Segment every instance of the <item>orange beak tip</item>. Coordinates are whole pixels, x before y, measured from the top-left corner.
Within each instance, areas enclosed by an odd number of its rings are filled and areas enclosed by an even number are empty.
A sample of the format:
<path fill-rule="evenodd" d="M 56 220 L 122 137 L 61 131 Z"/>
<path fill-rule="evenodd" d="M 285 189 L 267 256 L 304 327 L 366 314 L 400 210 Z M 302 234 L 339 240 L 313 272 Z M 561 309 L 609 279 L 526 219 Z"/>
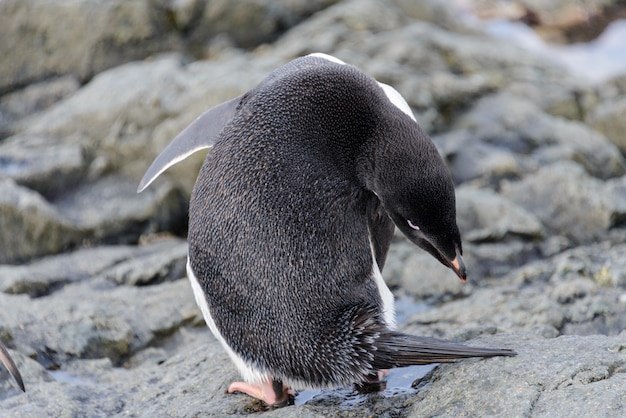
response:
<path fill-rule="evenodd" d="M 461 255 L 457 253 L 457 255 L 450 263 L 452 268 L 455 272 L 462 282 L 466 282 L 467 279 L 466 268 L 462 258 Z"/>

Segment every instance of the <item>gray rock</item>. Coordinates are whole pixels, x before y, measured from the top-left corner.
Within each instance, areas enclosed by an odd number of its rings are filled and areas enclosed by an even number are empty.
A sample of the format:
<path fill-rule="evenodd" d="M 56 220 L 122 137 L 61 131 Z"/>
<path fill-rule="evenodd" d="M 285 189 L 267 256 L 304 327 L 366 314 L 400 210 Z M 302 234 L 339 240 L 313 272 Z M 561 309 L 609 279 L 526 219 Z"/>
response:
<path fill-rule="evenodd" d="M 544 230 L 541 224 L 534 215 L 500 195 L 487 189 L 478 189 L 468 186 L 462 186 L 457 189 L 457 202 L 458 224 L 463 237 L 467 241 L 476 242 L 499 241 L 511 236 L 524 238 L 533 240 L 541 238 L 544 234 Z"/>
<path fill-rule="evenodd" d="M 270 40 L 315 12 L 332 4 L 335 0 L 302 1 L 296 0 L 269 1 L 265 0 L 248 0 L 240 2 L 195 0 L 169 1 L 98 1 L 82 0 L 63 4 L 37 0 L 16 1 L 6 0 L 0 7 L 0 55 L 13 57 L 4 61 L 0 68 L 0 93 L 28 83 L 55 76 L 69 74 L 83 81 L 102 71 L 129 61 L 145 58 L 162 51 L 187 50 L 201 55 L 213 36 L 224 33 L 240 45 L 249 47 Z"/>
<path fill-rule="evenodd" d="M 201 45 L 215 35 L 226 33 L 239 45 L 243 47 L 249 47 L 273 40 L 284 31 L 299 23 L 307 17 L 318 11 L 337 3 L 337 0 L 316 0 L 312 1 L 300 0 L 284 0 L 271 2 L 266 0 L 249 0 L 237 2 L 226 0 L 216 1 L 195 1 L 195 7 L 194 14 L 184 13 L 173 13 L 176 18 L 177 27 L 188 32 L 190 41 Z M 191 2 L 178 2 L 178 5 Z"/>
<path fill-rule="evenodd" d="M 413 315 L 405 327 L 408 331 L 415 334 L 454 338 L 472 329 L 511 330 L 529 332 L 536 327 L 550 327 L 562 333 L 585 335 L 601 334 L 618 335 L 626 326 L 626 296 L 622 283 L 625 269 L 620 258 L 625 248 L 623 244 L 616 246 L 606 243 L 572 249 L 549 259 L 526 264 L 494 278 L 485 277 L 481 279 L 458 298 Z"/>
<path fill-rule="evenodd" d="M 461 136 L 470 136 L 461 147 L 456 147 L 459 154 L 459 164 L 465 163 L 469 165 L 476 163 L 484 153 L 476 152 L 468 154 L 465 150 L 470 147 L 484 147 L 485 143 L 494 148 L 498 148 L 513 153 L 522 171 L 534 171 L 539 167 L 556 161 L 569 160 L 582 164 L 592 176 L 604 179 L 623 175 L 626 171 L 625 161 L 615 146 L 601 135 L 582 123 L 548 115 L 540 110 L 535 104 L 508 93 L 502 93 L 480 99 L 469 112 L 465 113 L 454 125 L 454 129 L 465 131 Z M 466 161 L 461 158 L 470 155 L 475 157 Z"/>
<path fill-rule="evenodd" d="M 618 411 L 625 407 L 621 390 L 625 382 L 626 362 L 623 336 L 609 337 L 604 336 L 544 338 L 524 334 L 484 337 L 472 344 L 515 348 L 520 355 L 515 358 L 500 358 L 478 361 L 464 361 L 457 364 L 440 366 L 417 382 L 417 389 L 405 389 L 370 395 L 356 395 L 349 388 L 325 392 L 304 404 L 264 413 L 268 416 L 342 417 L 370 415 L 385 416 L 461 415 L 467 413 L 480 416 L 490 411 L 501 416 L 519 416 L 520 411 L 545 416 L 554 416 L 565 410 L 575 410 L 584 415 L 595 415 L 594 410 Z M 29 383 L 27 394 L 17 394 L 16 390 L 8 388 L 8 396 L 0 401 L 3 410 L 16 417 L 85 414 L 89 415 L 168 416 L 239 416 L 259 411 L 261 406 L 243 395 L 229 395 L 224 393 L 229 383 L 238 376 L 215 340 L 188 347 L 159 365 L 149 364 L 131 370 L 112 368 L 110 362 L 100 360 L 82 361 L 68 364 L 63 374 L 53 373 L 58 381 L 50 381 L 49 375 L 36 374 L 24 365 L 33 360 L 18 357 L 18 365 L 26 371 L 26 379 Z"/>
<path fill-rule="evenodd" d="M 183 226 L 188 201 L 167 181 L 161 183 L 161 187 L 148 190 L 140 195 L 136 194 L 136 181 L 119 176 L 111 176 L 90 184 L 84 184 L 66 193 L 52 202 L 47 202 L 40 194 L 15 184 L 10 178 L 0 179 L 0 220 L 0 263 L 13 263 L 27 260 L 33 257 L 57 253 L 88 240 L 92 242 L 103 242 L 115 240 L 119 243 L 136 242 L 141 234 L 171 228 L 175 230 Z"/>
<path fill-rule="evenodd" d="M 113 288 L 104 281 L 75 284 L 64 288 L 46 297 L 30 300 L 26 295 L 12 295 L 0 294 L 3 309 L 0 313 L 1 322 L 11 330 L 14 339 L 13 344 L 26 352 L 35 353 L 38 361 L 48 367 L 55 367 L 72 358 L 108 358 L 115 364 L 153 343 L 157 337 L 162 338 L 171 334 L 184 324 L 194 322 L 199 313 L 187 280 L 178 280 L 159 285 L 138 288 L 125 286 Z M 47 312 L 42 318 L 41 312 Z"/>
<path fill-rule="evenodd" d="M 469 270 L 468 280 L 476 284 L 480 283 L 484 277 L 499 277 L 507 273 L 513 268 L 517 267 L 537 258 L 540 253 L 541 243 L 530 241 L 523 241 L 519 239 L 508 239 L 504 241 L 492 242 L 486 242 L 478 244 L 466 243 L 464 246 L 464 258 Z"/>
<path fill-rule="evenodd" d="M 95 277 L 102 277 L 117 284 L 144 285 L 169 281 L 184 277 L 184 272 L 187 248 L 186 242 L 178 239 L 171 239 L 141 246 L 125 246 L 121 245 L 89 248 L 83 248 L 71 253 L 44 257 L 24 265 L 0 265 L 0 276 L 2 280 L 1 291 L 10 294 L 27 294 L 34 298 L 48 295 L 67 284 L 88 280 Z"/>
<path fill-rule="evenodd" d="M 624 117 L 626 113 L 626 96 L 616 100 L 606 101 L 597 106 L 588 117 L 587 121 L 590 125 L 603 134 L 626 155 L 626 139 L 623 134 L 626 130 L 626 121 Z"/>
<path fill-rule="evenodd" d="M 42 112 L 20 122 L 21 129 L 29 134 L 60 138 L 57 143 L 77 142 L 81 145 L 88 170 L 87 180 L 95 180 L 113 171 L 122 171 L 135 178 L 137 183 L 153 159 L 185 126 L 210 107 L 236 96 L 251 87 L 267 73 L 279 64 L 274 61 L 260 62 L 258 66 L 251 66 L 244 56 L 227 56 L 221 61 L 200 62 L 184 65 L 180 56 L 168 55 L 146 62 L 134 62 L 101 73 L 75 95 Z M 189 195 L 204 156 L 198 155 L 165 174 L 184 184 L 185 195 Z M 42 148 L 50 147 L 53 142 L 37 144 Z M 42 149 L 41 154 L 48 152 Z"/>
<path fill-rule="evenodd" d="M 626 176 L 622 176 L 621 178 L 612 179 L 606 182 L 607 192 L 612 198 L 612 204 L 614 209 L 612 221 L 614 227 L 623 227 L 626 223 Z"/>
<path fill-rule="evenodd" d="M 33 298 L 47 295 L 69 283 L 88 279 L 102 270 L 112 266 L 135 252 L 133 247 L 127 246 L 112 246 L 80 249 L 72 253 L 60 255 L 43 257 L 27 264 L 19 265 L 0 265 L 0 275 L 2 279 L 2 291 L 9 294 L 26 294 Z"/>
<path fill-rule="evenodd" d="M 596 92 L 591 89 L 584 81 L 565 76 L 558 80 L 547 78 L 519 79 L 505 85 L 502 90 L 530 101 L 539 107 L 545 112 L 551 115 L 573 120 L 585 120 L 589 111 L 597 104 L 598 98 Z"/>
<path fill-rule="evenodd" d="M 462 21 L 454 8 L 444 4 L 436 0 L 428 0 L 420 2 L 414 2 L 410 0 L 392 0 L 393 3 L 405 14 L 411 18 L 420 21 L 430 22 L 447 29 L 456 30 L 460 30 L 464 28 Z"/>
<path fill-rule="evenodd" d="M 479 141 L 474 132 L 463 130 L 454 130 L 436 136 L 433 140 L 448 163 L 454 179 L 458 183 L 479 179 L 487 185 L 493 184 L 505 178 L 520 178 L 525 168 L 516 155 L 510 150 L 494 145 Z"/>
<path fill-rule="evenodd" d="M 172 184 L 162 183 L 163 187 L 152 189 L 138 195 L 135 180 L 116 175 L 112 175 L 101 179 L 91 184 L 83 184 L 54 201 L 54 206 L 73 224 L 85 232 L 85 237 L 97 242 L 110 240 L 115 237 L 117 243 L 135 242 L 140 234 L 151 230 L 174 229 L 180 228 L 181 222 L 185 215 L 188 202 Z"/>
<path fill-rule="evenodd" d="M 12 132 L 14 123 L 20 119 L 33 113 L 46 109 L 58 101 L 76 92 L 80 86 L 78 80 L 72 76 L 62 76 L 56 78 L 29 85 L 20 90 L 18 90 L 0 97 L 0 138 L 7 136 Z"/>
<path fill-rule="evenodd" d="M 514 358 L 498 358 L 438 367 L 414 399 L 409 416 L 477 416 L 492 415 L 504 417 L 533 416 L 541 417 L 560 416 L 566 411 L 573 416 L 595 416 L 618 417 L 626 407 L 622 389 L 626 383 L 626 354 L 623 335 L 614 337 L 598 336 L 583 337 L 569 336 L 547 339 L 540 339 L 522 335 L 518 336 L 500 336 L 484 340 L 493 346 L 516 348 L 519 355 Z"/>
<path fill-rule="evenodd" d="M 460 297 L 471 291 L 468 286 L 464 285 L 451 270 L 407 240 L 395 244 L 390 252 L 388 264 L 382 272 L 388 284 L 395 284 L 405 294 L 416 300 L 426 300 L 431 303 L 443 301 Z M 393 266 L 396 262 L 398 266 Z"/>
<path fill-rule="evenodd" d="M 314 15 L 306 21 L 292 29 L 275 42 L 272 53 L 281 57 L 283 62 L 293 58 L 315 52 L 322 52 L 334 54 L 345 61 L 361 66 L 368 58 L 354 51 L 360 51 L 360 46 L 372 40 L 373 35 L 401 27 L 409 21 L 399 8 L 388 2 L 379 2 L 372 0 L 349 0 L 340 2 Z"/>
<path fill-rule="evenodd" d="M 63 193 L 79 184 L 83 179 L 87 171 L 88 165 L 85 159 L 84 146 L 76 141 L 63 141 L 57 142 L 54 138 L 43 136 L 17 135 L 4 140 L 0 146 L 0 175 L 12 178 L 16 183 L 38 192 L 48 199 Z"/>
<path fill-rule="evenodd" d="M 502 187 L 502 193 L 507 197 L 538 217 L 551 233 L 564 236 L 575 244 L 586 243 L 602 238 L 613 225 L 614 214 L 616 210 L 611 197 L 602 182 L 587 175 L 581 167 L 571 162 L 562 162 L 549 165 L 540 169 L 535 173 L 518 182 L 505 182 Z"/>
<path fill-rule="evenodd" d="M 139 247 L 139 251 L 133 251 L 131 256 L 124 261 L 106 270 L 101 273 L 103 277 L 116 283 L 121 284 L 139 286 L 151 285 L 167 281 L 175 280 L 186 276 L 186 263 L 188 246 L 186 242 L 181 240 L 175 239 Z"/>
<path fill-rule="evenodd" d="M 51 205 L 39 194 L 16 184 L 9 178 L 0 178 L 0 263 L 7 263 L 18 262 L 32 257 L 61 251 L 67 246 L 81 239 L 82 234 L 76 227 L 62 217 L 55 208 Z"/>
<path fill-rule="evenodd" d="M 133 59 L 141 58 L 157 51 L 175 47 L 177 40 L 171 36 L 173 31 L 167 22 L 165 10 L 159 10 L 146 1 L 127 2 L 121 1 L 80 1 L 69 3 L 52 3 L 38 0 L 2 2 L 0 25 L 0 53 L 4 56 L 12 56 L 12 60 L 5 60 L 0 68 L 0 91 L 8 90 L 15 86 L 57 75 L 72 74 L 84 81 L 97 72 Z M 12 51 L 21 51 L 17 55 Z"/>

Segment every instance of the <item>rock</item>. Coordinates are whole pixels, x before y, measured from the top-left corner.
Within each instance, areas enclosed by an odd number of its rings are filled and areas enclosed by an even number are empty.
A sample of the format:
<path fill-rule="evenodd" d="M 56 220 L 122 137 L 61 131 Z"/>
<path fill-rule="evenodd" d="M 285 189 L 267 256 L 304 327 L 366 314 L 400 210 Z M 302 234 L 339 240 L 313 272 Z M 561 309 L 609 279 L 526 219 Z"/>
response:
<path fill-rule="evenodd" d="M 117 284 L 144 285 L 169 281 L 184 277 L 184 272 L 187 248 L 187 243 L 178 238 L 141 246 L 109 246 L 80 249 L 71 253 L 45 257 L 25 265 L 0 265 L 0 275 L 3 279 L 0 290 L 9 294 L 26 294 L 34 298 L 48 295 L 68 284 L 88 280 L 95 277 L 103 277 Z"/>
<path fill-rule="evenodd" d="M 141 234 L 171 228 L 178 231 L 185 226 L 180 221 L 185 218 L 187 202 L 170 183 L 164 182 L 160 188 L 150 190 L 140 195 L 136 194 L 136 181 L 119 176 L 110 176 L 94 183 L 82 185 L 52 202 L 48 202 L 39 194 L 16 184 L 10 179 L 0 179 L 0 210 L 2 222 L 0 226 L 0 263 L 13 263 L 27 260 L 33 257 L 57 253 L 80 244 L 85 240 L 96 242 L 105 242 L 114 239 L 119 243 L 136 243 Z"/>
<path fill-rule="evenodd" d="M 454 7 L 450 7 L 436 0 L 430 0 L 419 2 L 415 2 L 408 0 L 393 0 L 393 3 L 405 14 L 412 19 L 420 21 L 430 22 L 444 28 L 453 30 L 462 28 L 463 25 Z"/>
<path fill-rule="evenodd" d="M 398 28 L 404 25 L 408 20 L 399 9 L 392 4 L 379 2 L 372 0 L 351 0 L 338 3 L 314 15 L 306 21 L 292 29 L 276 41 L 272 50 L 273 55 L 278 55 L 283 62 L 293 58 L 315 52 L 331 53 L 352 64 L 361 66 L 365 57 L 354 52 L 358 46 L 372 39 L 372 35 Z"/>
<path fill-rule="evenodd" d="M 138 195 L 136 191 L 137 184 L 135 180 L 116 175 L 111 175 L 91 184 L 84 184 L 54 201 L 55 207 L 70 221 L 84 232 L 86 237 L 96 242 L 107 242 L 114 238 L 119 243 L 135 243 L 141 233 L 166 229 L 180 230 L 187 210 L 187 200 L 170 184 L 164 183 L 162 187 L 152 189 Z"/>
<path fill-rule="evenodd" d="M 578 247 L 548 259 L 525 264 L 493 278 L 485 277 L 468 289 L 458 298 L 414 314 L 406 325 L 406 329 L 413 334 L 453 338 L 470 330 L 485 329 L 529 332 L 535 327 L 551 327 L 561 333 L 585 335 L 604 334 L 617 336 L 626 326 L 623 313 L 626 308 L 626 301 L 622 300 L 624 263 L 619 258 L 625 249 L 624 244 L 613 246 L 608 243 Z"/>
<path fill-rule="evenodd" d="M 498 358 L 438 367 L 427 381 L 421 383 L 422 389 L 414 399 L 409 416 L 482 416 L 488 414 L 504 417 L 527 416 L 547 417 L 560 415 L 565 411 L 577 416 L 618 416 L 626 407 L 622 389 L 626 383 L 626 352 L 624 344 L 624 335 L 612 337 L 600 336 L 565 336 L 557 338 L 540 339 L 522 335 L 518 336 L 500 336 L 483 339 L 491 346 L 515 348 L 519 355 L 514 358 Z"/>
<path fill-rule="evenodd" d="M 40 363 L 26 356 L 19 351 L 8 349 L 11 356 L 15 362 L 25 382 L 25 387 L 26 391 L 32 391 L 34 382 L 40 383 L 53 382 L 54 378 L 50 374 Z M 12 378 L 3 365 L 0 369 L 0 403 L 7 399 L 14 398 L 17 393 L 22 393 L 14 383 Z"/>
<path fill-rule="evenodd" d="M 191 0 L 156 2 L 145 0 L 130 2 L 120 1 L 98 1 L 82 0 L 63 4 L 37 0 L 7 0 L 0 5 L 0 48 L 0 54 L 8 56 L 13 51 L 21 51 L 0 65 L 0 93 L 11 90 L 28 83 L 56 76 L 70 75 L 84 82 L 104 70 L 130 61 L 142 59 L 163 51 L 191 51 L 201 56 L 213 36 L 225 33 L 241 46 L 249 47 L 270 40 L 315 12 L 332 4 L 337 0 L 300 1 L 296 0 L 269 1 L 265 0 L 249 0 L 242 2 Z"/>
<path fill-rule="evenodd" d="M 383 394 L 357 395 L 348 388 L 324 392 L 303 405 L 292 406 L 264 413 L 268 416 L 340 417 L 373 414 L 391 416 L 402 413 L 410 416 L 460 414 L 464 411 L 478 416 L 490 411 L 502 416 L 517 416 L 520 411 L 552 416 L 568 408 L 587 416 L 600 408 L 619 411 L 624 405 L 621 389 L 625 383 L 626 362 L 623 336 L 609 337 L 603 336 L 546 338 L 512 334 L 481 338 L 471 344 L 515 348 L 520 356 L 513 358 L 499 358 L 439 366 L 416 383 L 417 389 L 405 389 Z M 64 375 L 58 375 L 59 381 L 51 381 L 45 376 L 33 376 L 27 368 L 28 393 L 18 395 L 15 389 L 7 391 L 10 395 L 1 401 L 2 409 L 17 417 L 49 415 L 74 411 L 90 415 L 97 413 L 154 416 L 212 416 L 217 413 L 239 416 L 259 411 L 260 406 L 243 395 L 229 395 L 224 393 L 229 383 L 238 376 L 215 340 L 194 346 L 158 365 L 144 365 L 133 371 L 111 367 L 110 363 L 97 360 L 69 363 Z M 31 360 L 19 357 L 18 364 L 22 367 Z M 485 398 L 483 393 L 500 394 Z"/>
<path fill-rule="evenodd" d="M 79 184 L 86 174 L 88 166 L 85 156 L 84 146 L 76 141 L 63 141 L 59 143 L 53 138 L 46 136 L 17 135 L 4 140 L 0 145 L 0 174 L 13 179 L 16 183 L 38 192 L 48 199 L 63 193 Z"/>
<path fill-rule="evenodd" d="M 141 286 L 157 284 L 166 281 L 172 281 L 186 276 L 186 266 L 188 246 L 186 242 L 181 240 L 175 239 L 144 246 L 138 248 L 139 250 L 132 256 L 101 273 L 103 277 L 116 283 L 135 286 Z"/>
<path fill-rule="evenodd" d="M 0 138 L 7 136 L 11 133 L 13 124 L 20 119 L 29 115 L 43 110 L 49 107 L 58 101 L 69 96 L 77 91 L 80 86 L 78 80 L 72 76 L 63 76 L 56 78 L 29 85 L 20 90 L 18 90 L 0 97 L 0 120 L 5 121 L 0 123 Z"/>
<path fill-rule="evenodd" d="M 533 214 L 494 192 L 487 189 L 477 189 L 467 186 L 461 186 L 456 192 L 457 200 L 458 224 L 464 240 L 474 242 L 486 242 L 503 240 L 508 237 L 519 237 L 534 240 L 542 238 L 544 230 L 541 224 Z"/>
<path fill-rule="evenodd" d="M 626 173 L 626 163 L 616 147 L 605 138 L 582 123 L 548 115 L 542 112 L 536 105 L 521 98 L 507 93 L 500 93 L 480 99 L 473 108 L 462 116 L 454 125 L 454 129 L 460 129 L 466 133 L 457 134 L 462 137 L 469 136 L 457 150 L 459 157 L 476 156 L 468 161 L 458 161 L 460 165 L 465 164 L 469 165 L 480 164 L 480 156 L 486 152 L 470 152 L 467 148 L 488 146 L 508 152 L 512 152 L 522 172 L 535 170 L 540 166 L 566 159 L 574 161 L 584 166 L 591 175 L 603 179 L 620 176 Z M 456 156 L 452 154 L 452 163 L 454 168 Z"/>
<path fill-rule="evenodd" d="M 148 1 L 138 1 L 130 3 L 122 1 L 90 1 L 82 0 L 70 3 L 54 3 L 38 0 L 16 1 L 11 0 L 1 4 L 0 39 L 0 50 L 3 56 L 15 51 L 21 52 L 0 66 L 0 91 L 6 91 L 29 82 L 42 80 L 48 77 L 69 74 L 84 80 L 103 70 L 130 60 L 142 58 L 152 53 L 176 47 L 177 39 L 172 36 L 173 30 L 168 24 L 165 11 L 152 7 Z"/>
<path fill-rule="evenodd" d="M 466 243 L 464 246 L 464 257 L 469 270 L 468 280 L 474 284 L 479 284 L 483 281 L 485 277 L 500 277 L 506 274 L 513 268 L 517 267 L 537 258 L 542 254 L 540 253 L 541 243 L 529 241 L 522 241 L 518 239 L 510 239 L 505 241 L 493 242 L 486 242 L 478 244 Z"/>
<path fill-rule="evenodd" d="M 415 300 L 425 300 L 430 303 L 436 303 L 461 297 L 470 291 L 455 275 L 450 269 L 444 266 L 430 255 L 407 240 L 393 245 L 403 249 L 395 248 L 390 252 L 389 262 L 400 264 L 393 273 L 387 274 L 389 266 L 384 269 L 383 275 L 388 283 L 397 283 L 397 287 L 405 294 L 409 295 Z M 393 258 L 398 257 L 401 250 L 404 255 L 398 262 Z"/>
<path fill-rule="evenodd" d="M 32 135 L 42 135 L 63 138 L 60 142 L 69 142 L 68 136 L 81 144 L 88 169 L 88 179 L 94 180 L 112 171 L 123 171 L 139 180 L 156 155 L 188 124 L 199 115 L 213 106 L 236 96 L 251 87 L 275 65 L 271 62 L 251 68 L 243 57 L 231 57 L 224 61 L 195 63 L 184 66 L 180 55 L 162 56 L 150 62 L 135 62 L 101 73 L 75 95 L 38 114 L 20 122 L 21 128 Z M 185 162 L 176 170 L 166 173 L 166 177 L 172 172 L 183 185 L 188 198 L 203 157 L 198 156 Z"/>
<path fill-rule="evenodd" d="M 272 41 L 283 32 L 299 23 L 312 14 L 337 3 L 337 0 L 316 0 L 312 1 L 298 0 L 282 0 L 278 1 L 256 0 L 248 0 L 236 3 L 226 0 L 217 1 L 195 1 L 195 13 L 189 18 L 180 13 L 174 13 L 175 17 L 183 17 L 183 19 L 176 19 L 176 27 L 187 32 L 191 41 L 201 45 L 214 36 L 220 34 L 227 33 L 235 42 L 237 46 L 248 47 L 258 45 L 264 42 Z M 186 2 L 176 2 L 181 4 Z"/>
<path fill-rule="evenodd" d="M 62 217 L 56 209 L 51 205 L 39 194 L 16 184 L 9 178 L 0 178 L 0 263 L 9 263 L 18 262 L 32 257 L 61 251 L 69 245 L 78 241 L 82 235 L 76 227 Z"/>
<path fill-rule="evenodd" d="M 597 130 L 605 135 L 613 144 L 619 148 L 622 154 L 626 155 L 626 140 L 623 134 L 626 130 L 626 120 L 624 120 L 624 114 L 626 114 L 626 98 L 623 97 L 614 101 L 606 101 L 597 106 L 588 117 L 588 123 Z"/>
<path fill-rule="evenodd" d="M 43 257 L 30 263 L 22 265 L 0 265 L 0 274 L 3 278 L 1 291 L 10 294 L 26 294 L 34 298 L 48 295 L 66 284 L 82 280 L 86 280 L 106 268 L 114 265 L 120 261 L 125 259 L 134 252 L 131 246 L 112 246 L 80 249 L 73 253 Z"/>
<path fill-rule="evenodd" d="M 113 287 L 102 280 L 89 283 L 81 283 L 66 287 L 44 298 L 29 300 L 27 296 L 0 294 L 0 299 L 4 308 L 0 315 L 3 323 L 12 330 L 13 344 L 28 352 L 36 353 L 37 360 L 49 368 L 57 367 L 71 358 L 91 359 L 107 357 L 115 364 L 153 343 L 155 339 L 169 336 L 184 324 L 194 322 L 199 313 L 187 280 L 163 283 L 157 287 Z M 46 317 L 40 317 L 40 312 L 47 312 Z"/>
<path fill-rule="evenodd" d="M 610 22 L 620 16 L 619 2 L 615 0 L 589 0 L 583 4 L 570 2 L 566 0 L 544 1 L 529 0 L 515 3 L 504 3 L 497 1 L 472 1 L 466 4 L 479 18 L 486 19 L 521 21 L 533 28 L 535 32 L 548 42 L 559 44 L 566 43 L 583 43 L 597 37 Z"/>
<path fill-rule="evenodd" d="M 524 167 L 518 160 L 513 152 L 503 148 L 478 141 L 474 133 L 463 130 L 454 130 L 438 135 L 433 139 L 442 154 L 447 160 L 455 182 L 461 183 L 477 179 L 483 180 L 486 185 L 497 183 L 500 179 L 521 177 Z"/>
<path fill-rule="evenodd" d="M 612 217 L 612 223 L 614 227 L 624 227 L 626 224 L 626 176 L 622 176 L 621 178 L 611 179 L 606 184 L 608 194 L 612 197 L 613 201 L 612 202 L 614 210 Z"/>
<path fill-rule="evenodd" d="M 562 162 L 549 165 L 540 169 L 535 173 L 518 182 L 507 182 L 503 184 L 502 191 L 504 195 L 537 216 L 551 233 L 567 237 L 573 243 L 578 244 L 591 242 L 604 236 L 612 225 L 613 214 L 615 210 L 611 197 L 601 182 L 588 176 L 581 167 L 570 162 Z"/>

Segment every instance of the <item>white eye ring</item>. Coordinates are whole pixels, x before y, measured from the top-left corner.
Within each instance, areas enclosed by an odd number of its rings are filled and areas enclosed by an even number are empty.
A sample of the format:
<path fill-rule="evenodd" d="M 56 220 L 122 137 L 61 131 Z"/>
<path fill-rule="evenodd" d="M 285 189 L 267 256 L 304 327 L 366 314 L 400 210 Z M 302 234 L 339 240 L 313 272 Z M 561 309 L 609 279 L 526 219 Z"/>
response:
<path fill-rule="evenodd" d="M 411 222 L 412 221 L 407 219 L 407 222 L 410 227 L 415 230 L 420 230 L 419 226 L 416 225 Z"/>

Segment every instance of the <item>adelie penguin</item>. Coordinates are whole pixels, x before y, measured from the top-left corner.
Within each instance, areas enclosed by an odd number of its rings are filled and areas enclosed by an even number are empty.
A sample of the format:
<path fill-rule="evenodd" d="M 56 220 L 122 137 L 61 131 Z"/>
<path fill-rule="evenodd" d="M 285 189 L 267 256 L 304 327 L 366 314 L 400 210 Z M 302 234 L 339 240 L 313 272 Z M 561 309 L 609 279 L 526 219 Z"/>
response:
<path fill-rule="evenodd" d="M 334 57 L 317 53 L 291 61 L 268 75 L 260 84 L 243 95 L 208 110 L 178 135 L 150 166 L 137 189 L 142 192 L 163 171 L 198 150 L 211 147 L 197 178 L 189 206 L 189 251 L 187 272 L 197 302 L 209 327 L 239 369 L 244 381 L 230 384 L 229 392 L 242 391 L 273 406 L 287 403 L 289 386 L 319 388 L 343 386 L 376 380 L 379 372 L 396 367 L 450 361 L 462 358 L 516 355 L 512 350 L 481 348 L 405 334 L 397 330 L 394 320 L 394 300 L 381 275 L 395 225 L 411 240 L 465 280 L 466 274 L 456 216 L 454 187 L 448 170 L 433 143 L 416 122 L 409 107 L 397 91 Z"/>

